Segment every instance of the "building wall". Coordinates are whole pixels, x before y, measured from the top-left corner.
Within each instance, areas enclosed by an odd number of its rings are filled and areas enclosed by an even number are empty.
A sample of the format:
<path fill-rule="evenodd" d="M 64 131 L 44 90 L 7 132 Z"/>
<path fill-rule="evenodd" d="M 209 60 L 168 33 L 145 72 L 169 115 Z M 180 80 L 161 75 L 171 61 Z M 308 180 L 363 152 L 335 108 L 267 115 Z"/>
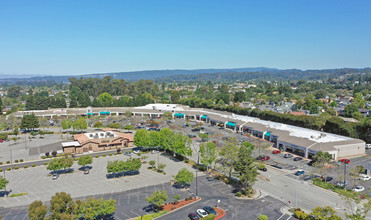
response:
<path fill-rule="evenodd" d="M 347 157 L 352 156 L 361 155 L 365 154 L 365 148 L 364 143 L 359 143 L 355 144 L 352 144 L 336 146 L 334 147 L 338 149 L 337 156 L 339 158 Z"/>

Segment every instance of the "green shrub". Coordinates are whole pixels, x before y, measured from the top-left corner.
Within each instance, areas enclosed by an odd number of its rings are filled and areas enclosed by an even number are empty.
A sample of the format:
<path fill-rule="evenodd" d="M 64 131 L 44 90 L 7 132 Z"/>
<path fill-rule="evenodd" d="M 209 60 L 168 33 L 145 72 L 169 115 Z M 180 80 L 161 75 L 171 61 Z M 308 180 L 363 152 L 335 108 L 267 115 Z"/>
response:
<path fill-rule="evenodd" d="M 103 157 L 106 157 L 106 154 L 103 154 Z"/>
<path fill-rule="evenodd" d="M 258 218 L 258 220 L 268 220 L 268 217 L 265 215 L 259 215 Z"/>
<path fill-rule="evenodd" d="M 15 163 L 18 163 L 18 160 L 15 160 Z"/>
<path fill-rule="evenodd" d="M 57 157 L 60 157 L 62 155 L 58 154 L 57 153 Z"/>
<path fill-rule="evenodd" d="M 46 156 L 42 156 L 42 159 L 46 159 L 47 157 Z"/>
<path fill-rule="evenodd" d="M 165 214 L 169 212 L 165 210 L 164 211 L 156 212 L 152 213 L 152 218 L 156 218 Z"/>
<path fill-rule="evenodd" d="M 80 159 L 78 158 L 74 158 L 74 161 L 78 161 Z"/>
<path fill-rule="evenodd" d="M 20 162 L 24 162 L 24 160 L 22 159 L 20 159 Z"/>
<path fill-rule="evenodd" d="M 0 172 L 3 172 L 3 169 L 0 169 Z"/>
<path fill-rule="evenodd" d="M 10 164 L 10 161 L 7 161 L 7 164 Z"/>
<path fill-rule="evenodd" d="M 36 167 L 36 164 L 32 164 L 32 167 Z"/>
<path fill-rule="evenodd" d="M 96 155 L 95 158 L 99 158 L 99 155 Z"/>
<path fill-rule="evenodd" d="M 141 156 L 143 154 L 140 152 L 136 155 Z"/>
<path fill-rule="evenodd" d="M 112 156 L 112 153 L 110 153 L 109 156 Z"/>
<path fill-rule="evenodd" d="M 297 219 L 302 220 L 307 220 L 308 218 L 308 214 L 307 214 L 301 210 L 299 209 L 298 209 L 294 211 L 294 215 Z"/>
<path fill-rule="evenodd" d="M 115 152 L 114 155 L 117 155 L 117 152 Z"/>
<path fill-rule="evenodd" d="M 0 165 L 3 165 L 3 162 L 0 162 Z"/>
<path fill-rule="evenodd" d="M 215 215 L 214 214 L 210 214 L 206 216 L 200 219 L 204 220 L 214 220 L 215 219 Z"/>
<path fill-rule="evenodd" d="M 7 171 L 10 171 L 12 169 L 9 167 L 8 166 Z"/>
<path fill-rule="evenodd" d="M 19 193 L 17 194 L 11 194 L 10 197 L 14 197 L 26 195 L 29 193 Z"/>
<path fill-rule="evenodd" d="M 51 158 L 54 156 L 50 155 L 47 157 Z"/>
<path fill-rule="evenodd" d="M 47 165 L 49 163 L 45 162 L 44 161 L 44 165 Z"/>
<path fill-rule="evenodd" d="M 237 192 L 236 195 L 237 197 L 241 197 L 242 195 L 242 193 L 241 192 Z"/>
<path fill-rule="evenodd" d="M 185 161 L 185 163 L 189 163 L 189 159 L 187 158 L 183 161 Z"/>
<path fill-rule="evenodd" d="M 151 215 L 142 215 L 144 216 L 140 216 L 135 219 L 137 220 L 152 220 L 153 219 Z"/>
<path fill-rule="evenodd" d="M 28 168 L 28 165 L 24 165 L 24 168 Z"/>
<path fill-rule="evenodd" d="M 20 168 L 17 166 L 15 166 L 14 169 L 17 170 Z"/>

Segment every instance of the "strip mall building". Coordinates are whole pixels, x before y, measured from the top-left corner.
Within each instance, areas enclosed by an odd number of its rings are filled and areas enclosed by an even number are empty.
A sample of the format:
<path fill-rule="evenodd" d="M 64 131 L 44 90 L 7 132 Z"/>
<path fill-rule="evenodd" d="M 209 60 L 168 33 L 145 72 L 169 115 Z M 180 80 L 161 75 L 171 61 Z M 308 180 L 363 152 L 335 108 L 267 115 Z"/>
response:
<path fill-rule="evenodd" d="M 165 112 L 171 112 L 173 118 L 197 120 L 215 126 L 221 126 L 236 132 L 244 132 L 256 137 L 261 138 L 274 143 L 274 146 L 301 156 L 308 158 L 312 158 L 316 152 L 321 151 L 330 153 L 334 159 L 346 158 L 360 156 L 365 154 L 365 142 L 362 140 L 304 128 L 259 119 L 254 117 L 244 116 L 226 112 L 200 108 L 191 108 L 187 106 L 171 104 L 150 104 L 142 107 L 111 107 L 62 109 L 56 109 L 29 111 L 22 111 L 14 113 L 16 117 L 23 117 L 23 115 L 34 113 L 36 116 L 49 118 L 58 117 L 66 117 L 69 115 L 83 116 L 102 115 L 124 115 L 127 111 L 131 112 L 133 116 L 156 118 L 162 117 Z"/>

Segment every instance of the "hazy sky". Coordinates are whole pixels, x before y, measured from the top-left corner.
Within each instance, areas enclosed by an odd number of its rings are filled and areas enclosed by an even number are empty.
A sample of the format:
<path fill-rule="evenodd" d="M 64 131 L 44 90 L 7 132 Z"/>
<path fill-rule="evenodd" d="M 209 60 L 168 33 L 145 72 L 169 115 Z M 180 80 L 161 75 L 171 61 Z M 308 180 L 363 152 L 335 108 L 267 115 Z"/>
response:
<path fill-rule="evenodd" d="M 227 0 L 149 0 L 145 1 L 137 0 L 100 1 L 86 0 L 47 0 L 43 1 L 31 0 L 0 0 L 0 74 L 41 74 L 45 75 L 64 74 L 77 74 L 155 69 L 235 68 L 244 67 L 263 67 L 314 69 L 371 66 L 371 0 L 257 0 L 253 1 L 243 0 L 239 1 Z"/>

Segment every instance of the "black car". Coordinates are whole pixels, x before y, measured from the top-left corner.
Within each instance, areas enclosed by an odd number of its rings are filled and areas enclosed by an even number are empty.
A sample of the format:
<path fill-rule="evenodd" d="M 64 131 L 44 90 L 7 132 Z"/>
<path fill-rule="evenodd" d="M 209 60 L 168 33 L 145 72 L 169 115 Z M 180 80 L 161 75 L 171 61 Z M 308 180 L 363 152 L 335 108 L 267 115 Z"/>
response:
<path fill-rule="evenodd" d="M 328 176 L 328 177 L 322 179 L 323 182 L 329 182 L 333 180 L 333 177 Z"/>
<path fill-rule="evenodd" d="M 202 208 L 209 214 L 212 214 L 216 216 L 217 214 L 215 210 L 211 207 L 210 206 L 206 206 Z"/>
<path fill-rule="evenodd" d="M 294 160 L 295 161 L 300 161 L 304 158 L 299 157 L 295 157 Z"/>
<path fill-rule="evenodd" d="M 191 138 L 196 138 L 197 136 L 193 134 L 188 134 L 188 137 Z"/>
<path fill-rule="evenodd" d="M 199 128 L 194 128 L 190 131 L 195 132 L 202 130 Z"/>
<path fill-rule="evenodd" d="M 308 162 L 308 165 L 311 166 L 316 162 L 314 160 L 310 160 L 312 161 Z"/>

